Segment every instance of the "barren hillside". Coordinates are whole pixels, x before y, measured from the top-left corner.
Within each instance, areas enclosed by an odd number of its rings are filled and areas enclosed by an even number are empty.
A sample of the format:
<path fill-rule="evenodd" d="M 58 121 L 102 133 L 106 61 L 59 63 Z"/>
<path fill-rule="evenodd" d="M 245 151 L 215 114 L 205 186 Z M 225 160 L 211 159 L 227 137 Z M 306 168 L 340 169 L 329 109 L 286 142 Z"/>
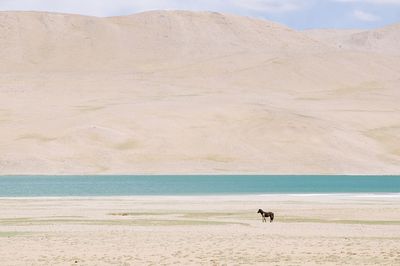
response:
<path fill-rule="evenodd" d="M 357 51 L 365 51 L 386 54 L 400 55 L 400 24 L 394 24 L 383 28 L 372 30 L 310 30 L 305 32 L 308 36 L 318 41 L 320 41 L 328 45 L 335 46 L 342 49 Z"/>
<path fill-rule="evenodd" d="M 0 12 L 0 174 L 22 174 L 209 173 L 400 173 L 400 110 L 398 106 L 400 99 L 400 46 L 396 46 L 400 30 L 395 26 L 372 32 L 383 32 L 385 38 L 374 38 L 374 33 L 359 32 L 344 36 L 368 36 L 368 49 L 343 48 L 326 41 L 317 34 L 298 32 L 268 21 L 208 12 L 158 11 L 122 17 L 100 18 L 72 15 L 34 12 Z"/>

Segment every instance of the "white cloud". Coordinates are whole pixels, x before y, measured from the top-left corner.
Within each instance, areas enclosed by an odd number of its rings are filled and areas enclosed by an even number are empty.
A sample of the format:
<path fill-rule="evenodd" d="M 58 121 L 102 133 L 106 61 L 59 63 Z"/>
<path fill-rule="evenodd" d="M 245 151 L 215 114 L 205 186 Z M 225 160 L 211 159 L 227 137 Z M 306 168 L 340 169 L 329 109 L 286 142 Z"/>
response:
<path fill-rule="evenodd" d="M 335 2 L 351 3 L 358 2 L 358 3 L 369 4 L 386 5 L 400 5 L 400 0 L 331 0 Z"/>
<path fill-rule="evenodd" d="M 353 13 L 354 17 L 359 20 L 368 22 L 372 22 L 377 21 L 381 19 L 380 17 L 373 14 L 369 13 L 359 10 L 355 10 Z"/>

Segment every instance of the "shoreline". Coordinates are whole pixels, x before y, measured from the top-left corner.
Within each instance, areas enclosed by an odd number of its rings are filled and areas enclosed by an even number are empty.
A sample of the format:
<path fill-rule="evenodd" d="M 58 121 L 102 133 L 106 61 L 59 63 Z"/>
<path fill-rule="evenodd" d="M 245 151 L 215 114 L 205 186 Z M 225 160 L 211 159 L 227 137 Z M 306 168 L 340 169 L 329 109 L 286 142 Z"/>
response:
<path fill-rule="evenodd" d="M 254 173 L 248 172 L 241 173 L 233 172 L 225 172 L 223 173 L 170 173 L 168 174 L 152 173 L 117 174 L 77 174 L 59 174 L 61 173 L 52 174 L 0 174 L 0 178 L 5 177 L 112 177 L 116 176 L 127 177 L 163 177 L 161 176 L 170 177 L 174 176 L 181 177 L 188 177 L 201 176 L 208 177 L 212 176 L 221 177 L 231 176 L 236 177 L 244 176 L 267 177 L 302 177 L 306 176 L 313 177 L 373 177 L 381 176 L 386 177 L 400 177 L 400 173 L 394 173 L 390 174 L 384 173 L 375 173 L 371 174 L 365 173 L 348 173 L 326 174 L 321 173 L 319 174 L 311 174 L 307 173 L 301 174 L 280 173 L 274 174 Z"/>
<path fill-rule="evenodd" d="M 400 261 L 400 211 L 400 196 L 361 194 L 300 195 L 286 194 L 262 195 L 174 196 L 72 197 L 0 198 L 0 242 L 3 247 L 0 251 L 4 265 L 106 265 L 110 264 L 127 265 L 144 264 L 148 265 L 167 264 L 190 265 L 248 264 L 263 265 L 272 263 L 276 265 L 397 265 Z M 274 221 L 263 223 L 257 212 L 259 208 L 276 213 Z"/>
<path fill-rule="evenodd" d="M 339 199 L 354 198 L 370 198 L 374 199 L 379 198 L 400 198 L 400 192 L 396 193 L 376 192 L 372 192 L 368 193 L 280 193 L 258 194 L 195 194 L 191 195 L 187 194 L 177 195 L 98 195 L 94 196 L 90 195 L 86 196 L 18 196 L 14 197 L 6 196 L 4 197 L 0 196 L 0 200 L 8 200 L 31 199 L 51 199 L 55 200 L 60 199 L 102 199 L 129 199 L 133 200 L 142 198 L 147 199 L 163 199 L 161 198 L 170 199 L 219 199 L 223 200 L 230 199 L 247 199 L 251 198 L 255 199 L 276 198 L 291 198 L 289 197 L 298 198 L 335 198 Z"/>

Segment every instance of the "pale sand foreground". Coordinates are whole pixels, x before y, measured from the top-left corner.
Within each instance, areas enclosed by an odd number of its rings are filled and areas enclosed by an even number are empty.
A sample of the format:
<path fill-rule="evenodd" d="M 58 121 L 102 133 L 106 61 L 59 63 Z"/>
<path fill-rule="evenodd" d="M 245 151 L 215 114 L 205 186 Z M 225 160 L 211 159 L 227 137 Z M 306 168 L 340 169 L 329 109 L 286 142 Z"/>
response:
<path fill-rule="evenodd" d="M 274 265 L 312 265 L 316 264 L 331 265 L 400 265 L 400 197 L 303 196 L 269 196 L 167 197 L 86 198 L 76 199 L 55 198 L 49 199 L 0 199 L 0 256 L 2 265 L 142 265 L 176 264 L 233 265 L 245 264 Z M 276 221 L 272 223 L 262 223 L 256 212 L 259 207 L 275 211 Z"/>

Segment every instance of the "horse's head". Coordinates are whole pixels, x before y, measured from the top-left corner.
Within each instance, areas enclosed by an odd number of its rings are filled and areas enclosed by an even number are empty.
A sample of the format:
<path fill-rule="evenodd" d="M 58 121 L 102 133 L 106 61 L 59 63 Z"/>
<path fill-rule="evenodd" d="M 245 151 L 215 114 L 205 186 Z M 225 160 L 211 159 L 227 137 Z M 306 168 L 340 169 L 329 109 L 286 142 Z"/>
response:
<path fill-rule="evenodd" d="M 264 211 L 261 209 L 259 209 L 257 213 L 262 213 Z"/>

